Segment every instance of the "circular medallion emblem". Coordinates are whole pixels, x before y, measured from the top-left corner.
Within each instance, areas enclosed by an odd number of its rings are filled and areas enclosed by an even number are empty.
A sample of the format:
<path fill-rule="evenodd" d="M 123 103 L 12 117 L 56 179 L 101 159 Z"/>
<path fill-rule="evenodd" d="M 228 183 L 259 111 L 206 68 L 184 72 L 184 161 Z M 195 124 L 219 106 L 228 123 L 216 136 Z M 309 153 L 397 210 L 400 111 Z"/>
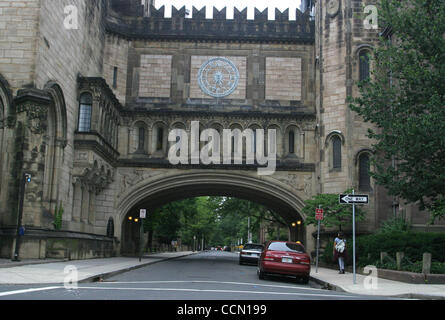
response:
<path fill-rule="evenodd" d="M 338 0 L 330 0 L 328 3 L 327 8 L 327 12 L 330 17 L 335 17 L 337 14 L 339 10 L 340 6 L 340 1 Z"/>
<path fill-rule="evenodd" d="M 217 58 L 212 58 L 202 65 L 198 73 L 198 83 L 201 89 L 206 94 L 218 98 L 230 95 L 238 86 L 240 74 L 237 68 L 229 59 L 222 57 L 215 57 Z"/>

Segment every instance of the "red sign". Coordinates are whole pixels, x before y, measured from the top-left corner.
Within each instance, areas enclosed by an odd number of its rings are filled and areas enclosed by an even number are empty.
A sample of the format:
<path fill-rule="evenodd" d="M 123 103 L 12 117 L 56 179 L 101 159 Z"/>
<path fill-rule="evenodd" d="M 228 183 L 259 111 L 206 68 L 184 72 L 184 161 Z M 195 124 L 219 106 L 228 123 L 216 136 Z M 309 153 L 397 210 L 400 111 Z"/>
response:
<path fill-rule="evenodd" d="M 323 220 L 323 209 L 318 209 L 317 207 L 316 211 L 316 215 L 315 216 L 316 220 Z"/>

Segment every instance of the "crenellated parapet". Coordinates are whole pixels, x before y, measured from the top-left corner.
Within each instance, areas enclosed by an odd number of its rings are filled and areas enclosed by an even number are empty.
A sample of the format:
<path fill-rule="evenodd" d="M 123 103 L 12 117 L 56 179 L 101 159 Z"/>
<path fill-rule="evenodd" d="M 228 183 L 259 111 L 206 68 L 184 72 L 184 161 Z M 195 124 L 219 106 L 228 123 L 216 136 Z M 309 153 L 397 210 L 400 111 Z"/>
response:
<path fill-rule="evenodd" d="M 289 20 L 289 9 L 282 11 L 275 9 L 275 20 L 268 20 L 268 9 L 260 10 L 255 8 L 254 19 L 247 19 L 247 8 L 240 10 L 234 8 L 233 19 L 227 19 L 227 8 L 220 9 L 213 8 L 213 19 L 206 19 L 206 7 L 199 9 L 193 7 L 191 18 L 185 6 L 181 8 L 172 7 L 171 17 L 165 17 L 165 7 L 156 8 L 151 5 L 149 17 L 140 16 L 110 15 L 107 20 L 107 31 L 130 39 L 151 39 L 168 40 L 235 41 L 271 42 L 313 43 L 315 35 L 315 24 L 308 12 L 303 13 L 296 8 L 296 20 Z"/>

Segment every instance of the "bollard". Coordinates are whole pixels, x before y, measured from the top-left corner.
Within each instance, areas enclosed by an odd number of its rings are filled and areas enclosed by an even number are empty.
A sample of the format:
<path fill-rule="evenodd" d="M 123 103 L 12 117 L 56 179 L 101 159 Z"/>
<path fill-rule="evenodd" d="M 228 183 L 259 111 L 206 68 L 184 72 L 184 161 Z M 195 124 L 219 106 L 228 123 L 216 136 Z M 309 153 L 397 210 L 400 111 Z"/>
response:
<path fill-rule="evenodd" d="M 386 256 L 388 256 L 388 253 L 386 252 L 380 252 L 380 261 L 381 263 L 385 262 L 383 261 Z"/>
<path fill-rule="evenodd" d="M 423 258 L 422 273 L 425 274 L 429 274 L 431 270 L 431 261 L 432 257 L 431 253 L 425 253 L 423 254 Z"/>
<path fill-rule="evenodd" d="M 397 270 L 401 271 L 401 267 L 402 261 L 404 257 L 404 252 L 396 252 L 396 256 Z"/>

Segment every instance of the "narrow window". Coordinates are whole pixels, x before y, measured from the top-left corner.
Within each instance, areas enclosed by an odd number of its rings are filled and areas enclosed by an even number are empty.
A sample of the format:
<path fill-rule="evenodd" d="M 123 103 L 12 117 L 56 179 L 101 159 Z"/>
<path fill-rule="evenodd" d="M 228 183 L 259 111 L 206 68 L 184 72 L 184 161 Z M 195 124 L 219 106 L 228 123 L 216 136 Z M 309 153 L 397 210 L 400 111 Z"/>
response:
<path fill-rule="evenodd" d="M 231 152 L 233 156 L 235 152 L 235 138 L 233 135 L 231 138 Z"/>
<path fill-rule="evenodd" d="M 293 130 L 292 129 L 289 133 L 289 152 L 290 154 L 294 154 L 295 152 L 295 134 Z"/>
<path fill-rule="evenodd" d="M 336 169 L 340 169 L 341 167 L 341 140 L 338 136 L 334 136 L 332 139 L 333 157 L 333 168 Z"/>
<path fill-rule="evenodd" d="M 79 117 L 78 130 L 80 132 L 89 132 L 91 129 L 92 104 L 92 98 L 91 94 L 87 93 L 85 93 L 81 95 L 80 100 Z"/>
<path fill-rule="evenodd" d="M 370 61 L 368 53 L 366 51 L 362 51 L 361 53 L 360 51 L 359 58 L 360 62 L 359 63 L 359 80 L 362 81 L 368 79 L 370 75 Z"/>
<path fill-rule="evenodd" d="M 138 140 L 138 151 L 142 152 L 145 151 L 145 128 L 143 127 L 139 127 Z"/>
<path fill-rule="evenodd" d="M 114 237 L 114 221 L 112 217 L 110 217 L 107 224 L 107 228 L 106 233 L 107 237 L 112 238 Z"/>
<path fill-rule="evenodd" d="M 367 154 L 361 154 L 359 158 L 359 189 L 367 191 L 370 190 L 371 185 L 370 184 L 370 173 L 369 175 L 370 166 L 369 155 Z"/>
<path fill-rule="evenodd" d="M 257 138 L 256 129 L 251 130 L 253 131 L 253 140 L 252 138 L 253 142 L 252 140 L 253 145 L 253 149 L 252 147 L 254 153 L 256 154 Z"/>
<path fill-rule="evenodd" d="M 157 145 L 156 150 L 158 151 L 162 151 L 163 149 L 163 128 L 161 127 L 160 126 L 157 130 Z"/>
<path fill-rule="evenodd" d="M 117 87 L 117 82 L 118 68 L 116 67 L 114 67 L 113 72 L 113 88 L 116 89 Z"/>

